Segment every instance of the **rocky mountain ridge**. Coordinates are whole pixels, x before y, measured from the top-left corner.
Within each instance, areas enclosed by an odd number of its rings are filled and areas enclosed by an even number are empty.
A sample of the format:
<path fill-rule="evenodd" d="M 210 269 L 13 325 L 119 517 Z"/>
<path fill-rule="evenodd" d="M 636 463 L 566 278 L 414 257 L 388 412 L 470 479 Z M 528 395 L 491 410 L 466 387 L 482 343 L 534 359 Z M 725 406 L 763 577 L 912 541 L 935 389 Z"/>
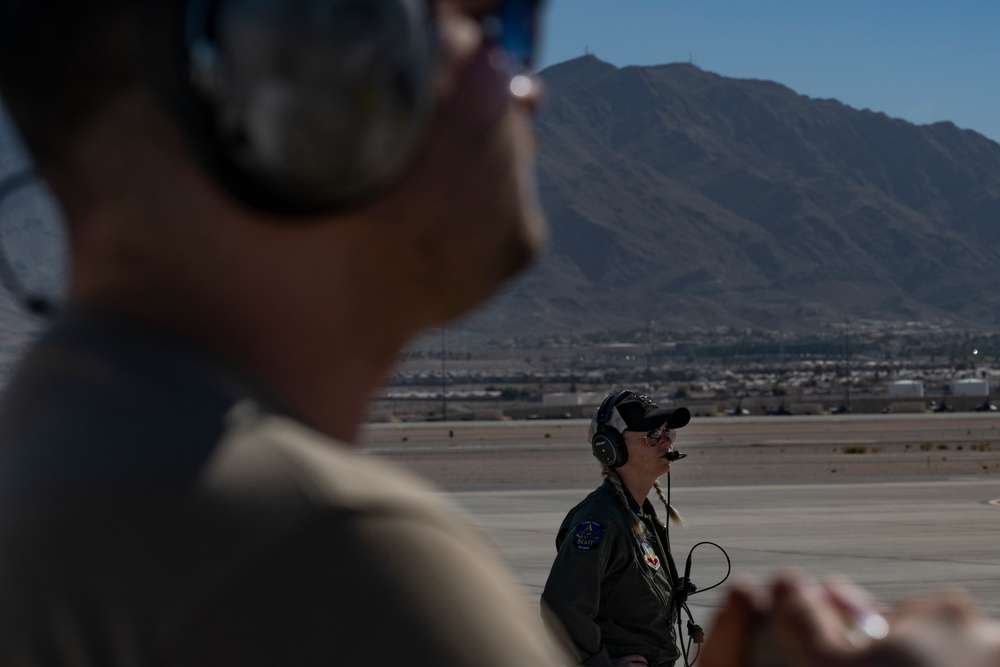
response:
<path fill-rule="evenodd" d="M 1000 297 L 993 276 L 1000 268 L 1000 144 L 946 122 L 921 127 L 868 110 L 855 110 L 834 100 L 811 99 L 771 81 L 728 79 L 687 64 L 618 68 L 587 56 L 546 69 L 547 102 L 538 119 L 541 197 L 554 227 L 551 254 L 528 276 L 508 288 L 500 300 L 465 324 L 470 328 L 498 329 L 506 321 L 521 330 L 610 330 L 636 328 L 653 319 L 662 328 L 729 325 L 807 332 L 846 317 L 895 321 L 918 320 L 947 321 L 973 328 L 1000 324 Z"/>
<path fill-rule="evenodd" d="M 731 79 L 685 64 L 619 68 L 589 55 L 548 68 L 542 74 L 548 93 L 537 121 L 540 195 L 553 227 L 550 253 L 529 273 L 506 287 L 497 299 L 453 328 L 457 331 L 507 337 L 642 329 L 651 321 L 660 329 L 730 326 L 808 333 L 845 318 L 946 322 L 971 329 L 1000 326 L 1000 294 L 994 277 L 1000 270 L 1000 144 L 947 122 L 919 126 L 868 110 L 856 110 L 835 100 L 809 98 L 771 81 Z M 5 292 L 0 294 L 1 338 L 20 341 L 38 325 L 20 313 Z M 18 261 L 46 276 L 58 275 L 57 252 L 18 251 Z M 19 147 L 0 127 L 0 178 L 15 172 L 24 161 Z M 14 233 L 23 233 L 34 218 L 28 215 Z M 16 204 L 13 198 L 0 204 L 0 215 Z M 34 237 L 51 244 L 51 233 Z"/>

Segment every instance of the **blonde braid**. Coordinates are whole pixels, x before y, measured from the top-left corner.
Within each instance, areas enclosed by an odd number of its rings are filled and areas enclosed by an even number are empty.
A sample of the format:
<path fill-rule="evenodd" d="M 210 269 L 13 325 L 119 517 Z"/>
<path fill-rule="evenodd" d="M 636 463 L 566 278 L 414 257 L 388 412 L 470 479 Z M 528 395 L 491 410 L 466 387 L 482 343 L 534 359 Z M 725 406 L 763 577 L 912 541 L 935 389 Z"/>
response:
<path fill-rule="evenodd" d="M 656 480 L 653 485 L 668 514 L 671 521 L 682 527 L 686 527 L 686 523 L 681 515 L 668 501 L 658 480 Z"/>
<path fill-rule="evenodd" d="M 634 517 L 633 530 L 636 535 L 641 539 L 646 536 L 646 530 L 641 521 L 632 510 L 627 498 L 626 493 L 619 476 L 616 470 L 606 465 L 602 465 L 601 475 L 609 481 L 616 495 L 629 514 Z"/>

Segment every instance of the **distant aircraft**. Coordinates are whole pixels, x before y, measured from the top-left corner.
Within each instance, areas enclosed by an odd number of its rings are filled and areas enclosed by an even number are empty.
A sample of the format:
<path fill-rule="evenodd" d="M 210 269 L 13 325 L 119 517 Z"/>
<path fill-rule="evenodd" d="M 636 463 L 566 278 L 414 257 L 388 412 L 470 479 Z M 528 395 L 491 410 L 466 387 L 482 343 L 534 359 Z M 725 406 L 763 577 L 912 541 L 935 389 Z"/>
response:
<path fill-rule="evenodd" d="M 787 415 L 793 415 L 794 413 L 790 410 L 785 407 L 784 400 L 782 400 L 779 406 L 774 408 L 768 408 L 766 412 L 767 415 L 778 415 L 782 416 Z"/>
<path fill-rule="evenodd" d="M 736 405 L 726 409 L 725 414 L 729 416 L 745 416 L 750 414 L 750 410 L 741 407 L 742 400 L 742 396 L 738 401 Z"/>
<path fill-rule="evenodd" d="M 971 406 L 970 410 L 977 412 L 989 412 L 998 410 L 997 406 L 991 403 L 988 396 L 984 401 L 975 404 Z"/>

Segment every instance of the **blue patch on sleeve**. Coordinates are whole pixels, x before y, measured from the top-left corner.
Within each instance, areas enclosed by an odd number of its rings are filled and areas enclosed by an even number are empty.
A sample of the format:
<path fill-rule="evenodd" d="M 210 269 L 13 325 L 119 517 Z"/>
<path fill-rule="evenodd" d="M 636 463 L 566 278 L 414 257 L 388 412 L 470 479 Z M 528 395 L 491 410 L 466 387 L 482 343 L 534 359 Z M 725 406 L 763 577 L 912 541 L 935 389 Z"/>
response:
<path fill-rule="evenodd" d="M 595 547 L 600 543 L 603 533 L 599 523 L 592 521 L 584 521 L 575 528 L 573 532 L 573 543 L 578 549 L 585 550 L 589 550 Z"/>

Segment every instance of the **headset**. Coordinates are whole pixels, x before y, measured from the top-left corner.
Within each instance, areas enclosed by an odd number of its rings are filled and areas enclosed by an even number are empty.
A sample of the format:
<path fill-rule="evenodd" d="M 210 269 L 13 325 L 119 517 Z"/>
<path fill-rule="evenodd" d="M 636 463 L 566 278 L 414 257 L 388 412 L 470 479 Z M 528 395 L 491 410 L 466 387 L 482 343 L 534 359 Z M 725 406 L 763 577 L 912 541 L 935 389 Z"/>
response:
<path fill-rule="evenodd" d="M 432 20 L 431 0 L 188 0 L 183 15 L 174 19 L 181 43 L 173 47 L 180 60 L 166 96 L 194 150 L 219 182 L 239 199 L 257 209 L 286 214 L 306 214 L 339 209 L 368 200 L 391 186 L 411 159 L 433 109 L 433 86 L 440 44 Z"/>
<path fill-rule="evenodd" d="M 51 316 L 55 309 L 53 295 L 29 285 L 15 269 L 7 253 L 7 235 L 0 231 L 0 285 L 20 304 L 23 309 L 33 315 L 47 317 Z M 0 230 L 4 227 L 3 206 L 7 199 L 16 193 L 32 186 L 44 186 L 44 182 L 32 167 L 25 167 L 0 180 Z M 33 221 L 27 228 L 34 229 L 50 220 L 54 221 L 59 219 L 59 214 L 51 209 L 47 212 L 43 210 L 34 212 Z M 48 195 L 38 194 L 39 202 L 43 204 L 53 204 L 54 200 Z M 38 215 L 44 216 L 46 220 L 39 220 Z"/>
<path fill-rule="evenodd" d="M 172 17 L 181 42 L 170 47 L 180 61 L 169 75 L 164 96 L 196 152 L 216 179 L 239 199 L 257 209 L 286 215 L 319 213 L 361 205 L 389 189 L 411 163 L 434 110 L 434 87 L 441 51 L 432 0 L 187 0 L 180 16 Z M 500 47 L 504 62 L 495 65 L 505 73 L 493 83 L 504 92 L 513 77 L 530 67 L 535 47 L 539 0 L 501 0 L 495 12 L 482 19 L 486 37 Z"/>
<path fill-rule="evenodd" d="M 592 453 L 602 464 L 612 468 L 617 468 L 625 464 L 628 459 L 628 451 L 624 439 L 619 431 L 607 423 L 611 412 L 629 391 L 619 391 L 607 396 L 599 407 L 595 418 L 596 426 L 595 432 L 591 439 Z"/>

